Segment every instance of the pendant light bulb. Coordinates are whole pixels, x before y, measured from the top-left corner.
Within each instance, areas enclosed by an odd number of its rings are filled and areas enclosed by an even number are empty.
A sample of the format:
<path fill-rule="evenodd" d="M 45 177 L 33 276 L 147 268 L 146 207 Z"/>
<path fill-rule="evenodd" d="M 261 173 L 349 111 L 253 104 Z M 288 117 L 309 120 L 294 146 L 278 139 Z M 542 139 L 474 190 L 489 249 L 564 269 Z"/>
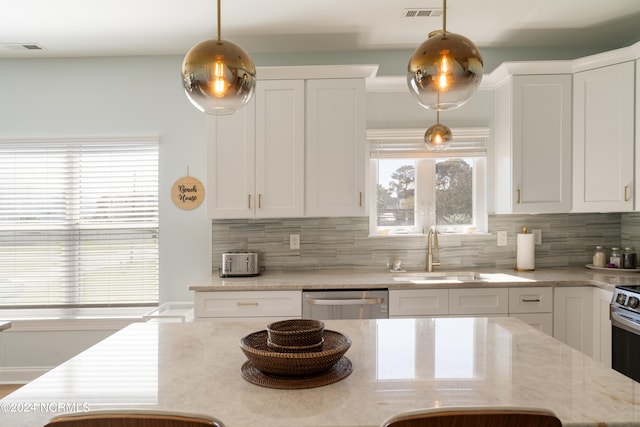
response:
<path fill-rule="evenodd" d="M 439 151 L 444 150 L 449 147 L 452 140 L 452 134 L 451 130 L 447 126 L 440 124 L 439 119 L 439 111 L 437 111 L 437 123 L 427 129 L 424 136 L 425 146 L 430 150 Z"/>
<path fill-rule="evenodd" d="M 481 82 L 483 74 L 483 60 L 477 48 L 472 41 L 462 35 L 446 32 L 446 0 L 443 0 L 443 29 L 431 32 L 428 39 L 421 44 L 414 52 L 409 61 L 407 69 L 407 83 L 411 93 L 415 95 L 419 104 L 426 108 L 434 110 L 445 110 L 457 108 L 468 101 Z"/>
<path fill-rule="evenodd" d="M 232 114 L 250 101 L 254 94 L 256 81 L 256 70 L 253 62 L 247 53 L 239 46 L 220 37 L 220 25 L 221 21 L 220 12 L 220 0 L 218 0 L 218 39 L 207 40 L 199 43 L 190 49 L 183 61 L 182 68 L 182 77 L 184 89 L 188 98 L 197 109 L 208 114 L 219 115 Z"/>

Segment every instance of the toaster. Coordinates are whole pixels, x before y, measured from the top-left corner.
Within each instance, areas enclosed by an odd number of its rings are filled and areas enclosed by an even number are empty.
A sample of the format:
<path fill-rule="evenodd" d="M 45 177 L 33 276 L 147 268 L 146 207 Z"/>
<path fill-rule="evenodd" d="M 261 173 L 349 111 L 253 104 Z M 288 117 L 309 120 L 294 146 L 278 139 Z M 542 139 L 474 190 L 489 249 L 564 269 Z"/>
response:
<path fill-rule="evenodd" d="M 258 262 L 258 254 L 251 252 L 229 252 L 222 254 L 222 267 L 220 273 L 221 277 L 242 276 L 255 276 L 260 274 L 260 270 Z"/>

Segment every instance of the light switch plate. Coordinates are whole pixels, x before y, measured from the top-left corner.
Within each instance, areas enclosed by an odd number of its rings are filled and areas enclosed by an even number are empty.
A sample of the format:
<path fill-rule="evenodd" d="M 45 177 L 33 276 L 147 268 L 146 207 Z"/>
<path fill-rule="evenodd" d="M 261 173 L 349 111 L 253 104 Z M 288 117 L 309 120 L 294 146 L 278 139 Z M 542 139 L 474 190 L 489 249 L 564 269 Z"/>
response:
<path fill-rule="evenodd" d="M 507 231 L 497 231 L 497 246 L 507 246 Z"/>
<path fill-rule="evenodd" d="M 290 237 L 290 249 L 300 249 L 300 235 L 298 234 L 291 234 Z"/>

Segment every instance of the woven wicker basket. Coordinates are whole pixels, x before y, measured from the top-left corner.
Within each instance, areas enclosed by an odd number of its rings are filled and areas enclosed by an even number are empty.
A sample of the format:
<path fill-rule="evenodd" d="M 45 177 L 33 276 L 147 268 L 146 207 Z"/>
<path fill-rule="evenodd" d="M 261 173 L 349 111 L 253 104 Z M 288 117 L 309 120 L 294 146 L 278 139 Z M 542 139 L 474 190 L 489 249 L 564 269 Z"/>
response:
<path fill-rule="evenodd" d="M 267 325 L 267 331 L 269 340 L 274 344 L 281 346 L 308 346 L 320 343 L 323 337 L 324 324 L 322 321 L 309 319 L 290 319 L 271 323 Z"/>
<path fill-rule="evenodd" d="M 267 330 L 250 334 L 241 339 L 240 346 L 247 358 L 257 369 L 268 374 L 284 376 L 294 376 L 313 375 L 326 371 L 341 359 L 351 345 L 351 339 L 337 332 L 328 330 L 324 331 L 324 341 L 322 350 L 318 351 L 295 353 L 276 352 L 267 346 Z"/>

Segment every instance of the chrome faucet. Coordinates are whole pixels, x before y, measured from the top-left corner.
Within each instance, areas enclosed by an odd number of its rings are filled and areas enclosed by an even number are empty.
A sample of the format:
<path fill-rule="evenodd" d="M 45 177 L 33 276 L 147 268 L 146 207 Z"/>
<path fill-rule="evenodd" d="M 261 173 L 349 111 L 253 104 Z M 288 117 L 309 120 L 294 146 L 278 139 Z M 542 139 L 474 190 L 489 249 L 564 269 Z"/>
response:
<path fill-rule="evenodd" d="M 433 272 L 433 266 L 440 266 L 441 264 L 439 260 L 434 262 L 433 259 L 433 252 L 439 253 L 438 237 L 437 236 L 438 233 L 435 226 L 431 226 L 428 231 L 427 238 L 427 272 Z"/>

